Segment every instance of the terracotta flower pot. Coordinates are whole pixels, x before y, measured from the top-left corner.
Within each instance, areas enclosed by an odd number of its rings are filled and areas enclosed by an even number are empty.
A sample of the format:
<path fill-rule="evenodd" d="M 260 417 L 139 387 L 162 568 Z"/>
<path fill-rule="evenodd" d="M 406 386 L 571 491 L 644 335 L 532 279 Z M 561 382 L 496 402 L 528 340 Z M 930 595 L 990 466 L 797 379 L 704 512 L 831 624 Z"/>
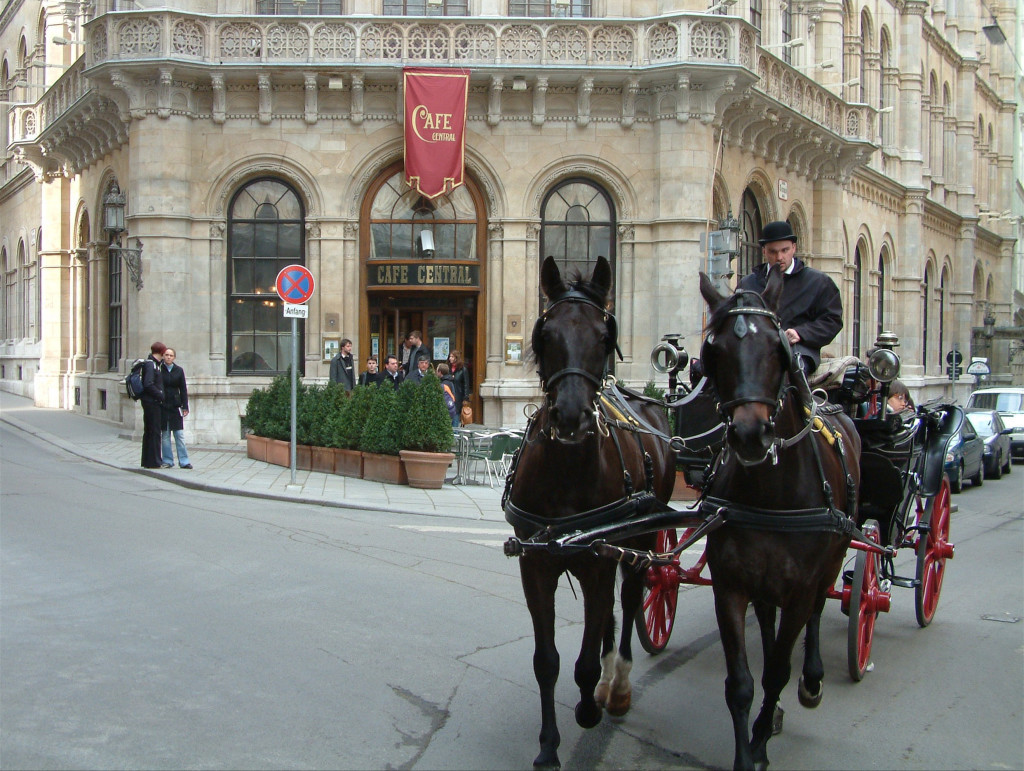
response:
<path fill-rule="evenodd" d="M 306 445 L 296 444 L 296 470 L 312 470 L 312 446 Z M 290 465 L 290 459 L 286 465 Z"/>
<path fill-rule="evenodd" d="M 315 472 L 330 473 L 334 474 L 335 460 L 335 448 L 315 446 L 311 446 L 311 470 Z"/>
<path fill-rule="evenodd" d="M 256 461 L 266 462 L 267 454 L 267 444 L 269 440 L 265 437 L 258 436 L 253 434 L 246 434 L 247 453 L 247 457 Z"/>
<path fill-rule="evenodd" d="M 355 478 L 363 478 L 363 454 L 360 450 L 344 449 L 335 449 L 334 462 L 334 473 Z"/>
<path fill-rule="evenodd" d="M 363 452 L 363 478 L 370 481 L 375 481 L 393 484 L 408 484 L 408 478 L 402 460 L 399 456 Z"/>
<path fill-rule="evenodd" d="M 290 468 L 290 442 L 282 440 L 267 439 L 267 447 L 266 462 L 272 464 Z"/>
<path fill-rule="evenodd" d="M 440 489 L 443 485 L 447 470 L 453 461 L 455 456 L 451 453 L 437 453 L 402 450 L 400 454 L 411 487 L 431 489 Z"/>

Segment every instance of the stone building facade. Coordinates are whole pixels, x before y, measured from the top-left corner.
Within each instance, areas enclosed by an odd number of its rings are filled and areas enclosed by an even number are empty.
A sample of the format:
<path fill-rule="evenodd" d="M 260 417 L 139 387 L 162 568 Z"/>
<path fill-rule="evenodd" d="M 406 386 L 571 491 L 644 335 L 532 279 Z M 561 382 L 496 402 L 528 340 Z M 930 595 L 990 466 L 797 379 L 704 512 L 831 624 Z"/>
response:
<path fill-rule="evenodd" d="M 330 352 L 340 337 L 354 340 L 356 361 L 395 350 L 405 332 L 419 328 L 437 358 L 460 349 L 471 368 L 476 413 L 489 425 L 522 423 L 522 408 L 539 397 L 538 380 L 523 355 L 540 308 L 539 263 L 548 253 L 585 270 L 601 253 L 615 270 L 614 304 L 624 358 L 615 375 L 636 386 L 654 377 L 648 354 L 664 332 L 680 333 L 695 353 L 704 317 L 696 275 L 707 268 L 706 235 L 732 214 L 743 243 L 730 271 L 741 274 L 760 261 L 756 242 L 763 222 L 787 218 L 798 234 L 800 257 L 834 277 L 843 295 L 847 321 L 834 352 L 865 354 L 882 328 L 899 335 L 904 377 L 920 399 L 950 393 L 945 356 L 953 348 L 991 357 L 994 380 L 1024 380 L 1024 354 L 1011 329 L 1024 326 L 1024 268 L 1021 264 L 1021 74 L 1012 52 L 1021 24 L 1015 4 L 910 0 L 715 3 L 600 0 L 203 0 L 162 2 L 24 0 L 6 4 L 0 22 L 0 88 L 4 157 L 0 170 L 1 388 L 32 396 L 38 405 L 78 410 L 135 429 L 140 415 L 117 381 L 156 339 L 174 347 L 189 376 L 192 442 L 235 442 L 248 393 L 288 366 L 291 336 L 273 288 L 278 269 L 293 262 L 307 265 L 318 282 L 301 333 L 301 368 L 307 380 L 326 380 Z M 464 185 L 433 201 L 414 195 L 403 183 L 402 71 L 405 66 L 462 67 L 470 70 Z M 117 194 L 125 199 L 124 232 L 103 227 Z M 989 16 L 1011 40 L 993 43 L 983 27 Z M 983 335 L 986 315 L 1008 335 Z M 425 254 L 419 233 L 430 230 L 436 248 Z"/>

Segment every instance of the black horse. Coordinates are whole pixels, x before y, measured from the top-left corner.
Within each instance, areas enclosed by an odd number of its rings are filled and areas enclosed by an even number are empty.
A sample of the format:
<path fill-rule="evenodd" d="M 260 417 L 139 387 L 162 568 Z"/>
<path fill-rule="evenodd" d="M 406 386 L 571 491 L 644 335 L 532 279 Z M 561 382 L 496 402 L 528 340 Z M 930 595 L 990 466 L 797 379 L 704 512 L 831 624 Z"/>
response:
<path fill-rule="evenodd" d="M 711 311 L 701 360 L 719 398 L 719 409 L 726 424 L 726 441 L 705 491 L 702 510 L 723 517 L 726 523 L 707 537 L 707 560 L 712 576 L 717 618 L 727 666 L 725 695 L 735 729 L 735 769 L 767 768 L 767 749 L 778 697 L 790 678 L 792 650 L 802 630 L 806 627 L 804 666 L 798 694 L 803 706 L 814 707 L 821 701 L 823 668 L 819 652 L 819 623 L 827 592 L 839 573 L 851 536 L 859 474 L 860 439 L 852 423 L 844 414 L 822 416 L 794 362 L 776 312 L 784 281 L 779 269 L 773 267 L 764 294 L 741 290 L 730 297 L 722 296 L 702 272 L 700 290 Z M 755 688 L 746 657 L 745 614 L 751 602 L 759 623 L 764 654 L 763 703 L 750 731 L 747 726 Z M 782 610 L 776 635 L 776 609 Z"/>
<path fill-rule="evenodd" d="M 621 595 L 624 622 L 617 654 L 615 648 L 614 594 L 616 563 L 584 547 L 569 551 L 539 546 L 558 535 L 627 518 L 643 500 L 668 502 L 674 482 L 673 458 L 665 439 L 669 431 L 666 412 L 648 399 L 607 385 L 608 359 L 617 349 L 615 318 L 605 309 L 612 278 L 609 263 L 601 256 L 589 281 L 577 275 L 565 284 L 553 258 L 548 257 L 542 266 L 541 286 L 550 303 L 533 330 L 532 353 L 539 370 L 546 401 L 532 418 L 507 483 L 504 508 L 518 538 L 537 548 L 523 550 L 520 562 L 521 578 L 535 633 L 534 671 L 540 688 L 542 722 L 536 767 L 559 768 L 554 691 L 559 672 L 559 655 L 555 645 L 555 593 L 561 575 L 567 571 L 578 580 L 583 594 L 585 619 L 581 649 L 575 665 L 575 679 L 581 694 L 574 713 L 578 724 L 586 729 L 600 723 L 603 708 L 615 716 L 627 713 L 631 700 L 630 670 L 633 623 L 642 598 L 642 574 L 624 565 Z M 636 549 L 654 549 L 654 533 L 621 542 Z"/>

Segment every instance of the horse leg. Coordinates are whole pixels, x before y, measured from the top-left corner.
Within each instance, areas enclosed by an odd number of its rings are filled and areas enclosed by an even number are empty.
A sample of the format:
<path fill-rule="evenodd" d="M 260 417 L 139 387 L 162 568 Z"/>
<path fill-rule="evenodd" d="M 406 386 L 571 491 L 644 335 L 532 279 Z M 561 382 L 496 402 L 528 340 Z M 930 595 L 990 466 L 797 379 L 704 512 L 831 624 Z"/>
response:
<path fill-rule="evenodd" d="M 608 624 L 602 641 L 601 662 L 601 675 L 594 694 L 595 701 L 602 708 L 606 707 L 611 690 L 611 685 L 615 675 L 616 654 L 614 649 L 615 637 L 614 624 Z"/>
<path fill-rule="evenodd" d="M 601 676 L 601 645 L 609 625 L 614 629 L 613 607 L 614 601 L 614 565 L 609 575 L 604 569 L 598 569 L 585 576 L 578 575 L 584 599 L 584 629 L 580 652 L 574 669 L 575 681 L 580 690 L 580 699 L 575 709 L 576 722 L 583 728 L 592 728 L 600 722 L 603 712 L 595 700 L 595 692 Z"/>
<path fill-rule="evenodd" d="M 733 722 L 735 745 L 734 767 L 737 771 L 754 768 L 750 750 L 748 720 L 754 692 L 754 682 L 749 670 L 745 644 L 745 618 L 748 599 L 736 591 L 729 591 L 714 584 L 715 607 L 722 645 L 726 659 L 727 675 L 725 682 L 725 697 Z"/>
<path fill-rule="evenodd" d="M 826 597 L 822 596 L 808 622 L 805 637 L 805 653 L 802 674 L 798 683 L 798 697 L 800 702 L 804 707 L 811 708 L 817 707 L 821 702 L 823 694 L 823 684 L 824 668 L 820 653 L 819 639 L 820 635 L 820 622 Z"/>
<path fill-rule="evenodd" d="M 540 752 L 534 761 L 535 768 L 554 769 L 561 768 L 557 753 L 560 742 L 560 736 L 557 728 L 554 696 L 555 686 L 559 673 L 560 659 L 555 643 L 555 593 L 560 573 L 553 569 L 548 569 L 526 556 L 520 559 L 521 576 L 525 597 L 534 628 L 535 646 L 533 661 L 534 672 L 539 688 L 542 714 L 541 719 Z"/>
<path fill-rule="evenodd" d="M 767 662 L 770 658 L 775 641 L 776 631 L 776 605 L 762 601 L 754 600 L 753 605 L 756 616 L 758 620 L 762 643 L 763 661 Z M 782 733 L 784 718 L 784 710 L 780 702 L 775 708 L 773 719 L 772 734 L 776 735 Z M 764 688 L 764 682 L 762 676 L 762 688 Z"/>
<path fill-rule="evenodd" d="M 764 689 L 764 698 L 761 709 L 752 727 L 752 737 L 750 747 L 755 769 L 766 769 L 768 765 L 766 746 L 772 734 L 775 710 L 780 694 L 790 679 L 791 671 L 791 655 L 796 642 L 804 626 L 805 613 L 795 612 L 791 609 L 783 609 L 777 636 L 774 642 L 770 658 L 764 664 L 765 668 L 762 682 Z"/>
<path fill-rule="evenodd" d="M 614 716 L 624 716 L 631 708 L 631 684 L 629 679 L 633 660 L 631 646 L 636 616 L 642 602 L 643 575 L 635 569 L 624 565 L 621 570 L 622 582 L 620 597 L 623 618 L 618 653 L 614 658 L 612 678 L 609 687 L 610 691 L 606 706 L 608 713 Z"/>

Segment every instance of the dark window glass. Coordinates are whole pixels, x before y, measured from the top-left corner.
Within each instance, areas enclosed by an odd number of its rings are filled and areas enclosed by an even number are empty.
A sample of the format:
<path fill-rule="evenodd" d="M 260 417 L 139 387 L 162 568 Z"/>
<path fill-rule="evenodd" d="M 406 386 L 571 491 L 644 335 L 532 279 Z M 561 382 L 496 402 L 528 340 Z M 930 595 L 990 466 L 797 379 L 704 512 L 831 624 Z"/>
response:
<path fill-rule="evenodd" d="M 476 260 L 476 208 L 466 185 L 458 186 L 451 194 L 439 196 L 432 200 L 424 197 L 404 183 L 401 173 L 396 173 L 381 186 L 375 195 L 371 208 L 371 242 L 370 259 L 418 259 L 424 256 L 419 247 L 421 233 L 428 230 L 433 238 L 435 260 Z"/>
<path fill-rule="evenodd" d="M 509 16 L 576 18 L 586 18 L 592 16 L 592 6 L 590 0 L 538 0 L 509 0 Z"/>
<path fill-rule="evenodd" d="M 762 262 L 762 255 L 761 248 L 758 242 L 762 231 L 762 217 L 757 199 L 753 192 L 748 187 L 744 192 L 742 204 L 739 263 L 736 267 L 737 274 L 742 277 L 752 272 L 755 267 Z"/>
<path fill-rule="evenodd" d="M 929 359 L 929 335 L 928 337 L 929 325 L 930 281 L 930 269 L 926 268 L 924 279 L 924 296 L 922 312 L 922 359 L 925 369 L 925 374 L 927 374 L 927 367 Z"/>
<path fill-rule="evenodd" d="M 257 0 L 256 13 L 260 15 L 342 15 L 342 0 L 308 0 L 304 2 L 295 2 L 295 0 Z"/>
<path fill-rule="evenodd" d="M 283 318 L 281 303 L 276 293 L 276 277 L 287 265 L 304 263 L 304 214 L 301 201 L 295 191 L 284 182 L 271 178 L 262 178 L 249 183 L 236 193 L 229 210 L 228 227 L 228 300 L 229 374 L 273 374 L 287 371 L 291 360 L 291 323 Z M 300 354 L 299 373 L 303 372 L 303 358 Z M 299 350 L 304 350 L 300 333 Z"/>
<path fill-rule="evenodd" d="M 876 336 L 882 333 L 884 325 L 885 297 L 885 291 L 886 287 L 885 282 L 886 277 L 884 255 L 880 255 L 878 263 L 878 286 L 877 309 L 877 323 Z"/>
<path fill-rule="evenodd" d="M 792 29 L 793 3 L 789 2 L 784 7 L 781 13 L 781 43 L 789 43 L 792 39 Z M 787 63 L 792 64 L 793 55 L 791 47 L 785 47 L 781 49 L 781 57 Z"/>
<path fill-rule="evenodd" d="M 108 370 L 117 371 L 122 354 L 122 261 L 120 256 L 117 252 L 108 250 Z"/>
<path fill-rule="evenodd" d="M 384 0 L 383 9 L 384 15 L 403 16 L 468 16 L 468 0 Z"/>
<path fill-rule="evenodd" d="M 614 276 L 616 262 L 614 234 L 615 222 L 614 207 L 608 194 L 594 183 L 586 179 L 574 178 L 561 183 L 548 193 L 542 207 L 542 226 L 540 243 L 541 257 L 554 256 L 564 277 L 578 271 L 583 277 L 589 277 L 599 256 L 608 258 Z M 544 298 L 540 297 L 540 308 L 544 307 Z"/>
<path fill-rule="evenodd" d="M 863 268 L 860 247 L 855 250 L 853 294 L 852 303 L 853 307 L 851 332 L 852 340 L 852 355 L 861 356 L 861 329 L 862 325 L 861 306 L 863 283 Z"/>
<path fill-rule="evenodd" d="M 762 28 L 762 22 L 763 4 L 762 0 L 750 0 L 749 11 L 750 9 L 750 23 L 760 32 Z"/>

